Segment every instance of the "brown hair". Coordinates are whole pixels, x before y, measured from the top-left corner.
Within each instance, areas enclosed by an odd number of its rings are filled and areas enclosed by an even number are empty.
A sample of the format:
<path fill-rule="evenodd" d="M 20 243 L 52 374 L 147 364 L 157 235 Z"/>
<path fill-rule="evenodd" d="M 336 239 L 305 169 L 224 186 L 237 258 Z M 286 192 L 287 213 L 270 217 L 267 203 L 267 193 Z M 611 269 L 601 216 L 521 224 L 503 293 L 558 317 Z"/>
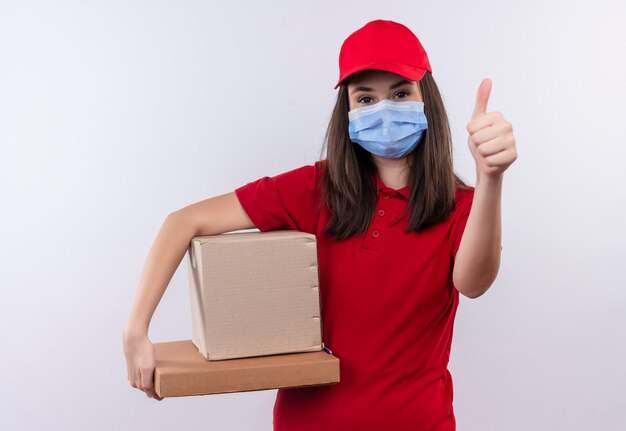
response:
<path fill-rule="evenodd" d="M 376 167 L 368 151 L 350 141 L 348 130 L 348 77 L 339 88 L 335 105 L 326 132 L 321 152 L 327 151 L 321 182 L 321 205 L 325 204 L 332 216 L 323 231 L 339 240 L 367 232 L 378 200 L 376 183 L 373 181 Z M 398 222 L 410 210 L 409 224 L 404 232 L 420 231 L 435 223 L 446 220 L 454 207 L 456 186 L 467 187 L 466 183 L 453 172 L 451 133 L 445 107 L 438 88 L 429 71 L 417 82 L 424 100 L 424 110 L 428 125 L 421 142 L 407 157 L 409 168 L 408 184 L 409 200 L 406 210 L 394 223 Z"/>

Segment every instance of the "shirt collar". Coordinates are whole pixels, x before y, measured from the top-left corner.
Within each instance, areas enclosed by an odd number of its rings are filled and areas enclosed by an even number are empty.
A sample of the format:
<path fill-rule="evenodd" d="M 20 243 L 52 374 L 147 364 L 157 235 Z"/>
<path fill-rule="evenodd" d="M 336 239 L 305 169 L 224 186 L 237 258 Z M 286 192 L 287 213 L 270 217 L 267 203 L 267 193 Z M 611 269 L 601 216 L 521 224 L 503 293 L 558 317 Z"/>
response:
<path fill-rule="evenodd" d="M 376 180 L 379 192 L 384 192 L 388 193 L 393 196 L 393 195 L 398 194 L 404 198 L 405 200 L 409 200 L 408 193 L 408 185 L 400 189 L 393 189 L 385 185 L 379 175 L 378 171 L 376 170 L 374 175 Z"/>

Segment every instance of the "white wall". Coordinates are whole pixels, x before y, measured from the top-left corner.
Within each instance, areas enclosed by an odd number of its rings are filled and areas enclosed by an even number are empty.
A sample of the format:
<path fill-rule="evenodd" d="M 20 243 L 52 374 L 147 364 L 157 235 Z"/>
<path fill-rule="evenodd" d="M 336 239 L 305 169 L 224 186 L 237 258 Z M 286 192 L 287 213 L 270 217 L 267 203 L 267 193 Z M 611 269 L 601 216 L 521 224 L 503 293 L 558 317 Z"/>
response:
<path fill-rule="evenodd" d="M 275 390 L 155 401 L 128 385 L 122 345 L 122 331 L 148 250 L 166 214 L 187 204 L 229 191 L 249 181 L 316 161 L 336 93 L 338 49 L 346 36 L 373 18 L 401 21 L 418 35 L 429 53 L 434 76 L 443 93 L 454 132 L 457 171 L 473 185 L 474 167 L 465 134 L 479 82 L 487 76 L 494 81 L 488 110 L 499 110 L 514 125 L 519 157 L 505 175 L 503 203 L 503 259 L 497 282 L 479 300 L 462 299 L 456 321 L 450 366 L 456 387 L 454 403 L 459 430 L 625 430 L 626 284 L 624 280 L 625 146 L 626 7 L 623 1 L 428 2 L 336 1 L 295 2 L 105 1 L 0 1 L 0 287 L 1 380 L 0 429 L 96 430 L 171 429 L 175 425 L 222 430 L 270 430 Z M 155 314 L 149 336 L 154 343 L 189 338 L 191 331 L 186 267 L 181 265 Z"/>

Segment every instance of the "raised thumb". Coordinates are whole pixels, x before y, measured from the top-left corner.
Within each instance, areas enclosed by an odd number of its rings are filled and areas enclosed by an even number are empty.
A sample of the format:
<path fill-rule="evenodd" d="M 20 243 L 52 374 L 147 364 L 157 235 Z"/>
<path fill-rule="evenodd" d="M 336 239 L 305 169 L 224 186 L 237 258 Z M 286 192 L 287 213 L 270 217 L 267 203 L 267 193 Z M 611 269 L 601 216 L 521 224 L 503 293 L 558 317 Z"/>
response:
<path fill-rule="evenodd" d="M 473 119 L 487 112 L 487 106 L 492 86 L 492 82 L 490 78 L 485 78 L 479 86 L 476 97 L 476 101 L 473 113 L 472 114 L 472 119 Z"/>

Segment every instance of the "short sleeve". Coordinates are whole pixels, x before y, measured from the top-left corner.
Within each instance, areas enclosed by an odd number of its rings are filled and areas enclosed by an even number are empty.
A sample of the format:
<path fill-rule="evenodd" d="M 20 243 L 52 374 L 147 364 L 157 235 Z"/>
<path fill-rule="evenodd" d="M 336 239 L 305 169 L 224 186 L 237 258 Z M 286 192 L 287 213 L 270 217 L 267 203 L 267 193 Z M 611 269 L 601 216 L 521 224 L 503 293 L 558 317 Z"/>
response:
<path fill-rule="evenodd" d="M 257 228 L 262 232 L 276 230 L 296 230 L 314 234 L 317 226 L 318 214 L 319 192 L 316 187 L 319 183 L 321 160 L 312 165 L 307 165 L 273 176 L 265 176 L 235 189 L 235 193 L 244 209 Z"/>
<path fill-rule="evenodd" d="M 451 212 L 451 221 L 449 233 L 450 244 L 452 257 L 455 258 L 467 223 L 473 202 L 474 192 L 474 187 L 470 187 L 469 189 L 458 189 L 456 199 L 455 209 Z"/>

